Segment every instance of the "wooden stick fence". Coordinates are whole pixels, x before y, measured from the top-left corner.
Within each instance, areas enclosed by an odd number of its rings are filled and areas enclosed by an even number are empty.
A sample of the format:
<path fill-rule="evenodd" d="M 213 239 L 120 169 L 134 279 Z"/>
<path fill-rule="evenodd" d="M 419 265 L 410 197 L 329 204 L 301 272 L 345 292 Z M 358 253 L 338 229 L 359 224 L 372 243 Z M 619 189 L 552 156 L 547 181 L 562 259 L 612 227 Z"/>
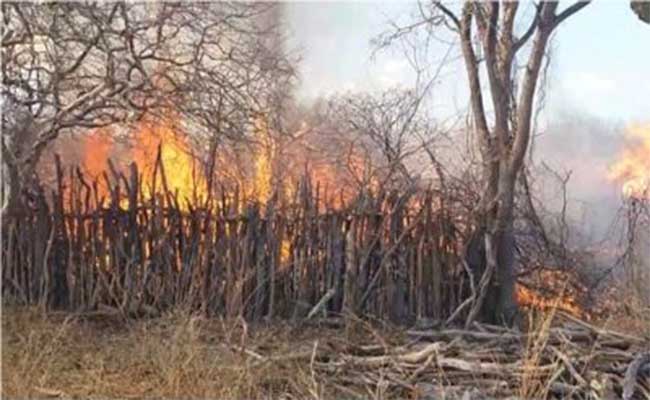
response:
<path fill-rule="evenodd" d="M 77 169 L 64 170 L 57 158 L 57 184 L 50 194 L 38 193 L 32 210 L 26 214 L 9 216 L 3 221 L 2 270 L 3 296 L 25 303 L 40 303 L 52 308 L 72 310 L 93 310 L 105 304 L 127 312 L 148 310 L 157 312 L 177 306 L 187 307 L 213 316 L 242 317 L 252 320 L 277 317 L 302 318 L 316 314 L 350 312 L 401 321 L 422 318 L 447 318 L 467 296 L 469 285 L 459 264 L 459 226 L 453 222 L 447 203 L 443 210 L 437 194 L 430 190 L 370 194 L 360 191 L 359 196 L 345 207 L 334 209 L 323 203 L 319 193 L 306 178 L 291 200 L 273 196 L 265 205 L 247 200 L 238 189 L 211 193 L 207 199 L 181 199 L 167 188 L 164 168 L 155 168 L 154 181 L 160 182 L 161 189 L 146 189 L 134 163 L 126 176 L 112 168 L 98 181 L 91 182 Z M 108 198 L 103 200 L 100 182 L 109 187 Z"/>

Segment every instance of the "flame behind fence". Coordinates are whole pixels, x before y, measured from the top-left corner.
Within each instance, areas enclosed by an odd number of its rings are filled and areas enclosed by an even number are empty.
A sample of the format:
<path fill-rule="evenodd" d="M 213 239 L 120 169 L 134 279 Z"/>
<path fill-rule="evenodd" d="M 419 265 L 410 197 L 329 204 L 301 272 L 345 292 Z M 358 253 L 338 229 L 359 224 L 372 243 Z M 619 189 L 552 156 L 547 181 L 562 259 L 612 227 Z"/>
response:
<path fill-rule="evenodd" d="M 188 199 L 187 207 L 181 206 L 177 193 L 161 189 L 148 197 L 136 164 L 132 164 L 128 175 L 113 171 L 114 177 L 102 176 L 109 185 L 108 201 L 101 201 L 98 180 L 91 180 L 78 169 L 66 171 L 57 160 L 57 186 L 47 202 L 43 192 L 30 213 L 8 217 L 3 223 L 3 294 L 27 303 L 43 303 L 55 308 L 90 310 L 104 304 L 125 310 L 152 309 L 160 311 L 180 305 L 203 311 L 208 315 L 239 316 L 255 319 L 272 316 L 304 316 L 325 297 L 324 310 L 337 313 L 347 310 L 400 320 L 413 317 L 443 318 L 453 312 L 465 296 L 468 284 L 458 266 L 457 234 L 464 228 L 449 218 L 433 191 L 380 192 L 362 191 L 344 207 L 322 207 L 322 198 L 326 198 L 308 178 L 301 182 L 297 194 L 281 201 L 277 196 L 266 197 L 264 204 L 237 191 L 218 197 Z M 161 167 L 161 186 L 165 187 L 165 170 Z"/>
<path fill-rule="evenodd" d="M 317 309 L 333 313 L 348 311 L 401 321 L 416 318 L 447 319 L 468 296 L 471 288 L 459 257 L 462 245 L 470 229 L 462 217 L 467 211 L 461 202 L 443 201 L 436 190 L 385 191 L 378 188 L 359 190 L 356 196 L 330 204 L 331 199 L 307 173 L 291 196 L 280 196 L 281 190 L 269 191 L 261 198 L 258 191 L 241 190 L 207 192 L 181 200 L 179 190 L 170 190 L 160 148 L 154 165 L 142 174 L 134 162 L 126 174 L 112 168 L 92 179 L 77 168 L 65 170 L 56 158 L 56 186 L 48 198 L 41 192 L 29 213 L 8 216 L 3 222 L 2 269 L 3 295 L 27 303 L 43 303 L 50 307 L 89 311 L 105 304 L 128 312 L 146 309 L 160 311 L 178 306 L 199 310 L 208 315 L 257 319 L 278 316 L 302 317 Z M 538 292 L 519 285 L 518 298 L 521 304 L 542 307 L 556 303 Z M 578 314 L 581 310 L 573 297 L 560 297 L 566 311 Z M 187 193 L 199 192 L 191 186 Z"/>

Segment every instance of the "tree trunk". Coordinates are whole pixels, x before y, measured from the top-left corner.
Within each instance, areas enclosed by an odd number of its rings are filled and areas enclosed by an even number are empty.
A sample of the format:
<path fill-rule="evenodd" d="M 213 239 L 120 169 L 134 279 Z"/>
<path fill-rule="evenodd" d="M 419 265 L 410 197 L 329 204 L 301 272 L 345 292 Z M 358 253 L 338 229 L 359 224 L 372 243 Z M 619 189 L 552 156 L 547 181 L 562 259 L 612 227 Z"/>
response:
<path fill-rule="evenodd" d="M 509 168 L 506 159 L 499 162 L 491 162 L 484 169 L 483 178 L 487 186 L 481 201 L 481 212 L 478 223 L 479 227 L 468 244 L 466 260 L 472 271 L 476 290 L 485 271 L 489 269 L 489 262 L 497 263 L 491 268 L 494 272 L 480 307 L 480 318 L 483 322 L 510 325 L 515 321 L 518 311 L 515 295 L 515 271 L 513 217 L 516 175 Z M 489 233 L 491 237 L 492 248 L 487 250 L 485 237 Z M 487 254 L 495 255 L 491 261 Z"/>
<path fill-rule="evenodd" d="M 480 320 L 487 323 L 511 325 L 515 321 L 518 311 L 515 295 L 515 270 L 514 248 L 515 244 L 512 223 L 510 226 L 498 232 L 492 234 L 492 245 L 491 253 L 496 255 L 495 259 L 496 263 L 494 267 L 495 274 L 489 284 L 488 289 L 480 309 Z M 474 286 L 478 290 L 480 280 L 487 268 L 490 261 L 487 256 L 486 241 L 486 229 L 479 229 L 475 233 L 469 243 L 466 255 L 466 260 L 473 274 Z"/>
<path fill-rule="evenodd" d="M 516 318 L 518 311 L 515 295 L 515 284 L 516 282 L 514 268 L 515 268 L 514 249 L 515 242 L 513 231 L 512 222 L 511 220 L 509 226 L 498 235 L 496 246 L 498 267 L 497 272 L 497 280 L 496 306 L 494 314 L 492 317 L 496 322 L 508 325 L 512 325 Z"/>
<path fill-rule="evenodd" d="M 3 156 L 3 173 L 2 198 L 2 217 L 18 213 L 22 209 L 21 188 L 21 183 L 18 168 L 14 163 L 10 162 Z"/>
<path fill-rule="evenodd" d="M 35 124 L 30 114 L 18 111 L 11 111 L 17 114 L 14 124 L 2 124 L 3 134 L 0 153 L 2 157 L 1 161 L 3 178 L 2 193 L 2 215 L 19 214 L 25 211 L 25 207 L 23 194 L 25 187 L 32 183 L 34 172 L 45 145 L 38 146 L 39 151 L 32 151 L 39 136 L 39 126 Z M 31 155 L 26 158 L 26 154 Z"/>

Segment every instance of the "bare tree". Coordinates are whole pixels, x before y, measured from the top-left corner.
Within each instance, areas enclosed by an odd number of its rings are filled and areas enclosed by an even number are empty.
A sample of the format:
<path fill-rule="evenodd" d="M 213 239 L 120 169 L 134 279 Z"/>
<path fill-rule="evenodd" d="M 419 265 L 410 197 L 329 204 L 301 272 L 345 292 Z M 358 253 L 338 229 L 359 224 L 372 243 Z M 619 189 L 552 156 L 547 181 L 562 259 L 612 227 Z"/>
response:
<path fill-rule="evenodd" d="M 422 97 L 412 90 L 391 90 L 374 94 L 362 93 L 331 98 L 328 104 L 327 114 L 332 125 L 336 126 L 343 141 L 356 141 L 376 162 L 376 174 L 383 186 L 406 184 L 410 187 L 417 179 L 407 162 L 421 150 L 422 144 L 420 138 L 425 137 L 430 141 L 436 135 L 436 130 L 431 121 L 424 116 L 420 108 Z"/>
<path fill-rule="evenodd" d="M 168 110 L 173 109 L 189 131 L 233 137 L 244 134 L 253 112 L 267 106 L 279 86 L 293 77 L 292 65 L 282 52 L 270 47 L 266 39 L 271 32 L 277 32 L 278 24 L 260 23 L 275 6 L 271 4 L 196 2 L 184 3 L 21 3 L 3 2 L 2 7 L 2 108 L 2 158 L 8 184 L 3 198 L 6 209 L 20 208 L 21 189 L 33 178 L 35 167 L 46 146 L 64 133 L 82 129 L 128 123 L 147 113 L 169 115 Z"/>
<path fill-rule="evenodd" d="M 484 186 L 477 214 L 477 239 L 473 245 L 484 248 L 485 276 L 482 294 L 477 300 L 468 320 L 475 318 L 481 308 L 484 318 L 493 321 L 511 323 L 517 313 L 515 297 L 513 214 L 517 180 L 522 168 L 531 138 L 532 122 L 538 84 L 548 43 L 555 29 L 568 18 L 586 6 L 590 1 L 579 1 L 560 11 L 558 1 L 548 1 L 535 4 L 535 13 L 522 32 L 516 32 L 515 27 L 524 23 L 521 19 L 525 16 L 518 1 L 465 2 L 458 11 L 438 1 L 433 1 L 426 6 L 421 4 L 418 20 L 408 27 L 400 28 L 394 39 L 423 27 L 433 34 L 436 27 L 448 27 L 459 40 L 468 80 L 472 123 L 482 162 L 482 181 Z M 523 60 L 525 68 L 517 68 Z M 489 299 L 483 304 L 483 298 Z"/>

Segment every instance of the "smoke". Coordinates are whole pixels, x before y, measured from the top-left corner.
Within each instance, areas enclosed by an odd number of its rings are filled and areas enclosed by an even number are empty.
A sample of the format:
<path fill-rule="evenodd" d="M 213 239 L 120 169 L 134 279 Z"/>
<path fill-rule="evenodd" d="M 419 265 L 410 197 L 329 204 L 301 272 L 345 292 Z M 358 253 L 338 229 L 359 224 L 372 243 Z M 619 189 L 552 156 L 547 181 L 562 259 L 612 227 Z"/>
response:
<path fill-rule="evenodd" d="M 619 155 L 623 145 L 625 126 L 621 124 L 578 112 L 578 113 L 561 113 L 550 122 L 544 132 L 537 136 L 533 144 L 534 164 L 543 165 L 563 175 L 570 173 L 567 189 L 569 208 L 569 215 L 573 224 L 573 229 L 591 241 L 601 241 L 610 233 L 622 203 L 621 185 L 608 179 L 608 170 Z M 557 183 L 543 187 L 542 196 L 550 203 L 557 203 Z"/>

